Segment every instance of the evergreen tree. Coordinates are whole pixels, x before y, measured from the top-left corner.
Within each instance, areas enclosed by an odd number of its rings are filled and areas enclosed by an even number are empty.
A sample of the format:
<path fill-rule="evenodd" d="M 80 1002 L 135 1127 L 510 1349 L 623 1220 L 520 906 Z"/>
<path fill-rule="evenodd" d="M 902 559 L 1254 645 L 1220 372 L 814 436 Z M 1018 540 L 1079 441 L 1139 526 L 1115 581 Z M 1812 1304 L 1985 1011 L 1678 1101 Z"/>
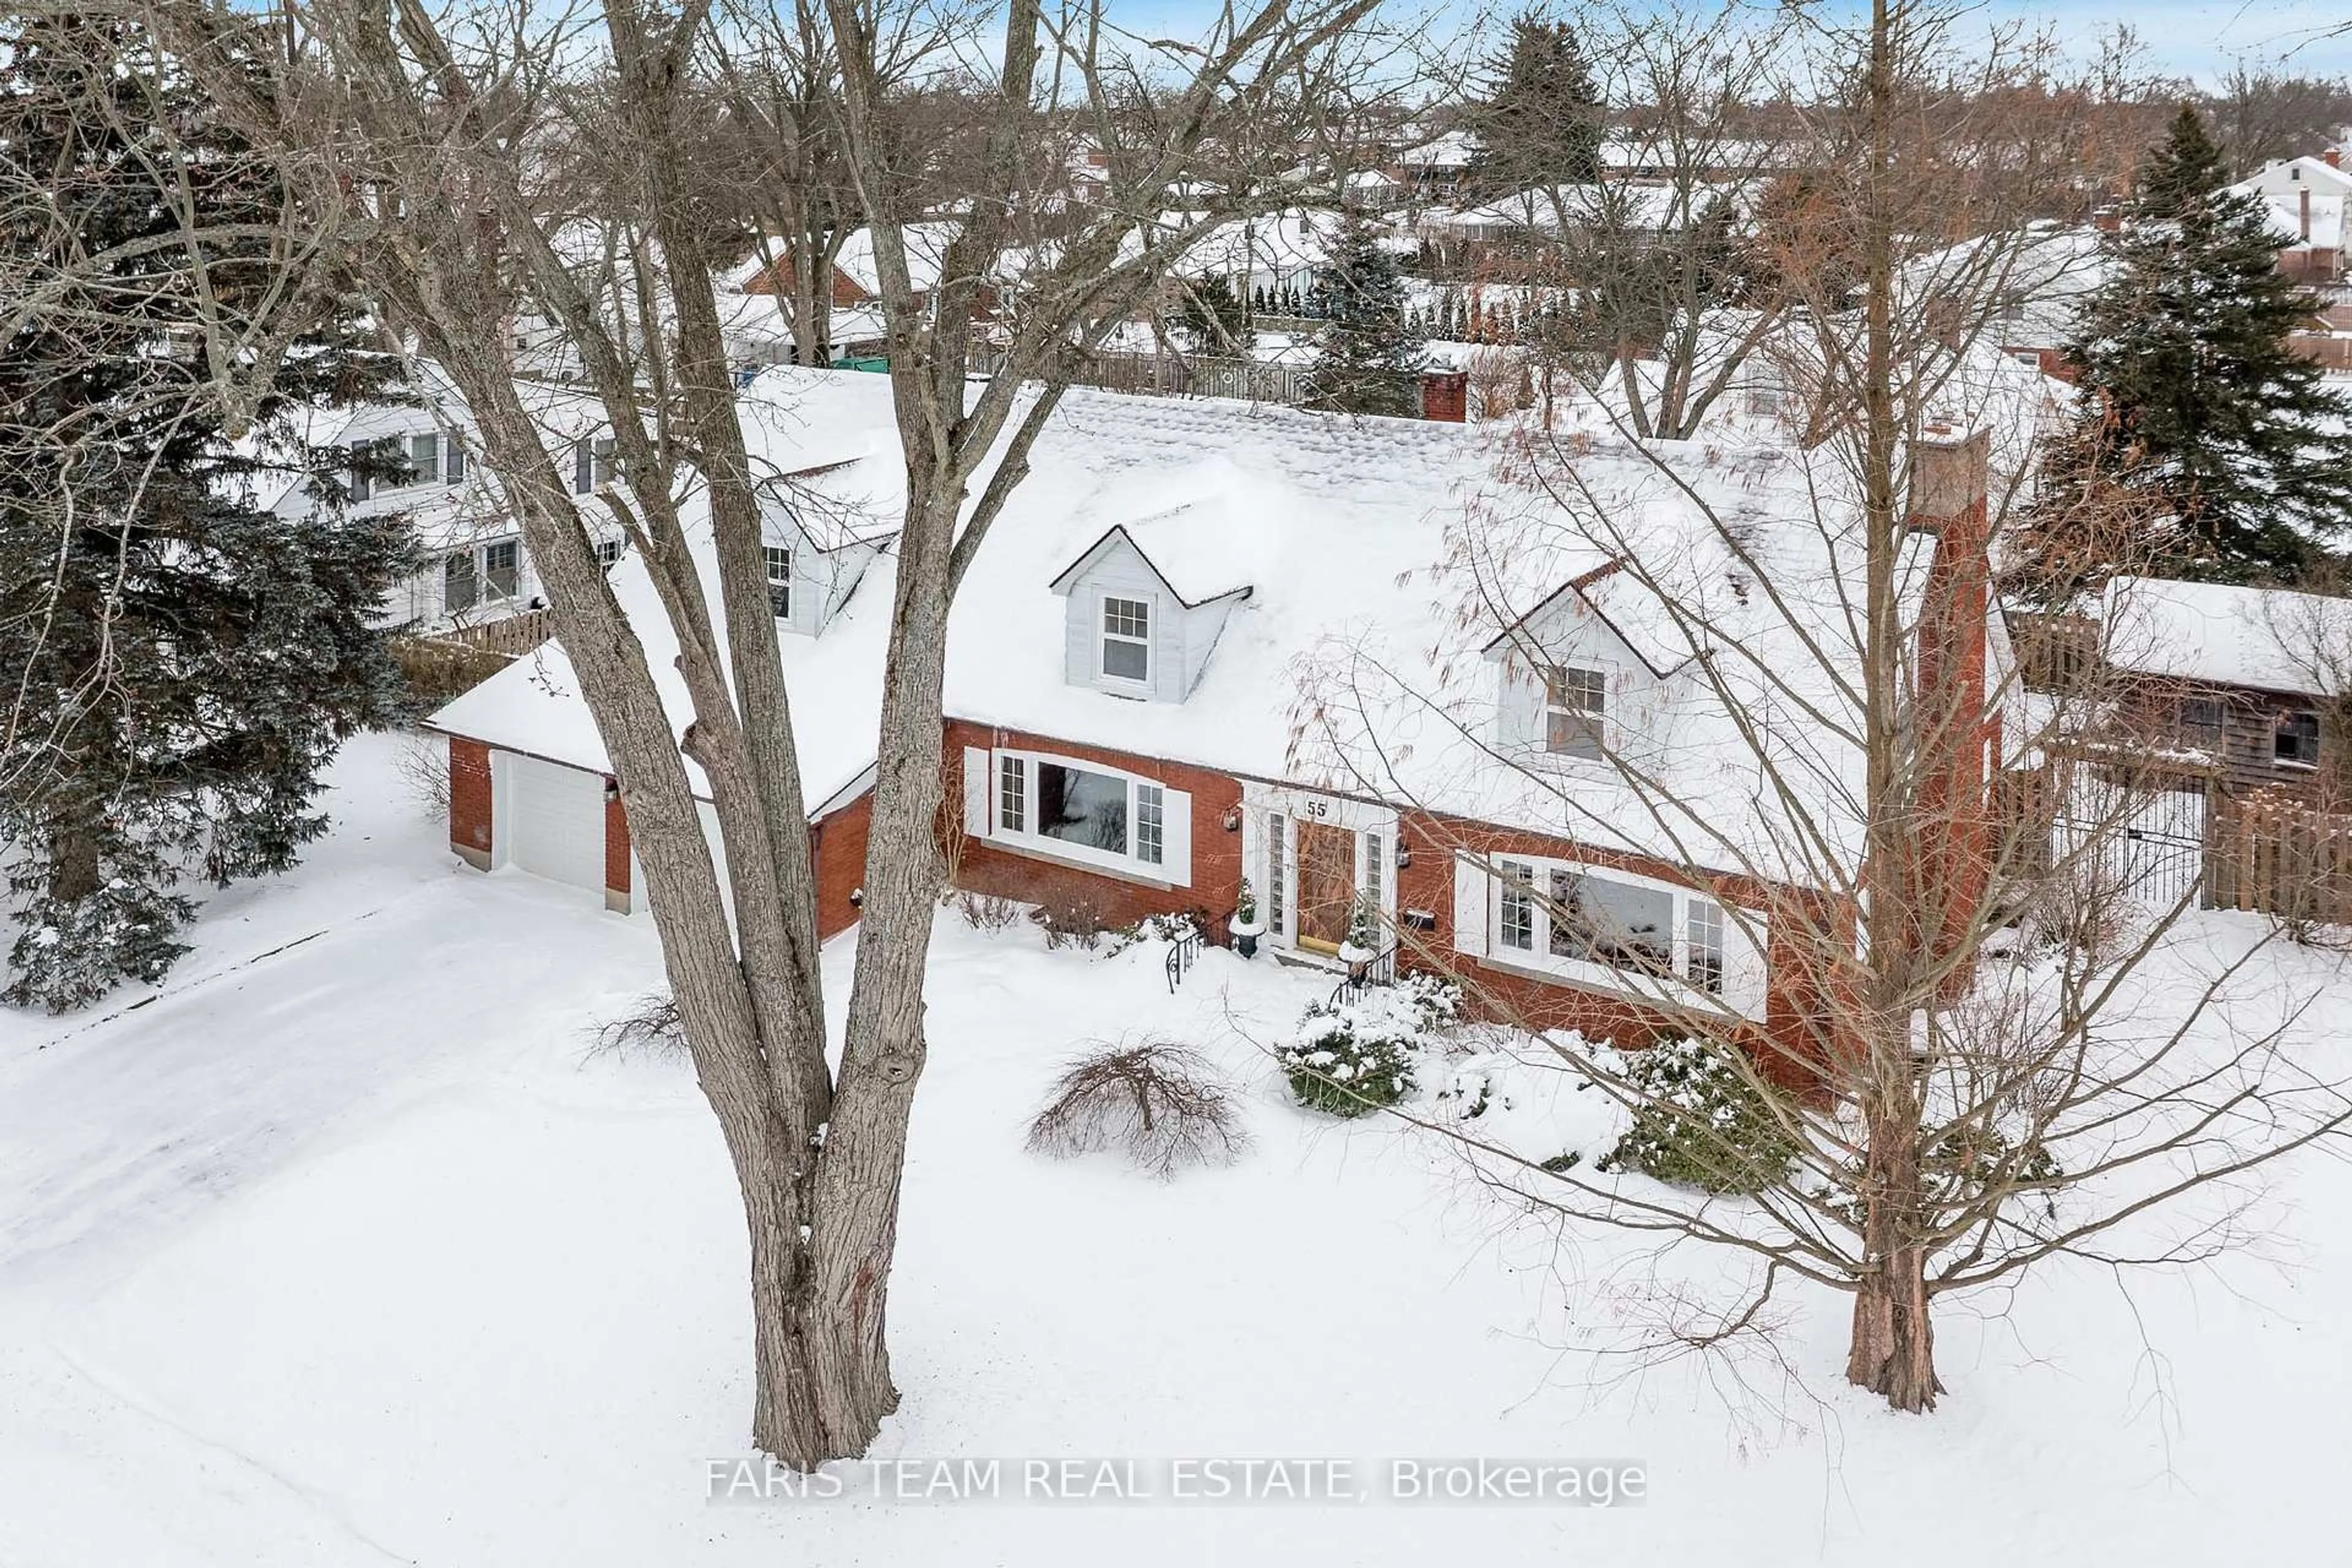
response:
<path fill-rule="evenodd" d="M 1203 274 L 1181 283 L 1182 292 L 1177 324 L 1189 334 L 1198 352 L 1229 356 L 1244 353 L 1251 335 L 1248 310 L 1228 278 L 1219 274 Z"/>
<path fill-rule="evenodd" d="M 1598 182 L 1605 110 L 1588 62 L 1570 27 L 1529 11 L 1512 21 L 1509 45 L 1489 65 L 1490 84 L 1486 100 L 1469 111 L 1467 124 L 1482 142 L 1465 173 L 1464 192 L 1474 201 L 1496 201 L 1530 190 Z"/>
<path fill-rule="evenodd" d="M 1414 374 L 1421 366 L 1424 347 L 1404 322 L 1404 284 L 1395 256 L 1378 243 L 1377 237 L 1358 214 L 1342 214 L 1316 288 L 1323 324 L 1317 334 L 1318 357 L 1307 376 L 1307 406 L 1360 415 L 1410 416 L 1416 405 Z"/>
<path fill-rule="evenodd" d="M 185 949 L 174 937 L 195 906 L 175 889 L 192 872 L 217 883 L 284 869 L 325 825 L 312 806 L 320 767 L 350 731 L 398 715 L 399 680 L 372 621 L 387 590 L 414 565 L 405 520 L 346 521 L 339 507 L 343 454 L 305 444 L 306 415 L 337 399 L 383 395 L 394 362 L 362 349 L 364 323 L 342 296 L 289 282 L 267 237 L 286 214 L 283 189 L 130 23 L 56 16 L 19 29 L 0 71 L 0 179 L 20 220 L 0 225 L 0 274 L 44 290 L 0 347 L 0 561 L 42 563 L 0 580 L 0 669 L 26 706 L 0 752 L 0 841 L 16 926 L 6 1001 L 61 1010 L 91 1000 L 125 978 L 157 980 Z M 265 342 L 276 328 L 294 342 L 274 372 L 255 372 L 235 429 L 195 337 L 198 283 L 232 328 Z M 322 503 L 310 521 L 288 521 L 262 501 L 291 482 Z M 161 188 L 174 168 L 202 171 L 185 194 Z M 15 197 L 37 190 L 52 217 Z"/>
<path fill-rule="evenodd" d="M 2112 479 L 2174 521 L 2161 550 L 2167 570 L 2227 581 L 2296 573 L 2352 521 L 2352 407 L 2326 387 L 2320 368 L 2288 351 L 2286 333 L 2316 310 L 2316 300 L 2279 273 L 2263 201 L 2225 189 L 2222 160 L 2195 110 L 2184 107 L 2143 168 L 2126 219 L 2106 245 L 2113 273 L 2087 303 L 2068 356 L 2080 373 L 2079 428 L 2054 449 L 2043 511 L 2058 516 L 2080 502 L 2091 461 L 2108 463 Z"/>

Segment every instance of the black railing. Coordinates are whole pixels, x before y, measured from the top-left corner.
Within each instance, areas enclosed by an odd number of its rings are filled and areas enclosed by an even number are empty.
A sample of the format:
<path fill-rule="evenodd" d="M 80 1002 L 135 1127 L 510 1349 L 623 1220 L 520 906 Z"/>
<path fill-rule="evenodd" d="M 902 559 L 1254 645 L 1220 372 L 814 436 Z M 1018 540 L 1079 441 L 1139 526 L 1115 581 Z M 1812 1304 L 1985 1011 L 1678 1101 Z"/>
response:
<path fill-rule="evenodd" d="M 1165 963 L 1169 988 L 1171 994 L 1179 988 L 1185 974 L 1198 959 L 1202 944 L 1202 934 L 1196 929 L 1188 935 L 1171 943 Z"/>
<path fill-rule="evenodd" d="M 1395 978 L 1398 946 L 1392 943 L 1377 955 L 1358 964 L 1350 965 L 1346 975 L 1331 994 L 1330 1005 L 1336 1008 L 1370 987 L 1392 984 Z"/>

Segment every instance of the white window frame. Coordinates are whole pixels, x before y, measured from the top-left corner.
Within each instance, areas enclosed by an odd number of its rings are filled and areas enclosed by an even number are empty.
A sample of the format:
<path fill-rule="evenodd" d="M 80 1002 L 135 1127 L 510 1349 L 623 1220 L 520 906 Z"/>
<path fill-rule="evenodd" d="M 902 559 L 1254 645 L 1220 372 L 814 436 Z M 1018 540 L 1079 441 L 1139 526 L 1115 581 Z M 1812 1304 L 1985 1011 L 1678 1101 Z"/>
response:
<path fill-rule="evenodd" d="M 1761 917 L 1742 911 L 1738 917 L 1712 894 L 1657 878 L 1559 858 L 1498 856 L 1486 880 L 1486 918 L 1493 938 L 1486 955 L 1493 962 L 1558 976 L 1580 984 L 1643 999 L 1694 1005 L 1739 1008 L 1728 994 L 1731 957 L 1729 929 L 1736 918 L 1748 923 L 1761 950 Z M 1559 874 L 1670 895 L 1671 975 L 1651 975 L 1551 952 L 1551 889 Z M 1717 937 L 1718 963 L 1713 987 L 1691 982 L 1691 938 L 1695 926 L 1711 927 Z M 1505 903 L 1517 891 L 1528 898 L 1528 945 L 1521 948 L 1506 940 Z M 1761 1017 L 1761 1003 L 1748 1016 Z"/>
<path fill-rule="evenodd" d="M 991 753 L 990 837 L 993 842 L 1038 856 L 1172 885 L 1191 885 L 1190 795 L 1151 778 L 1095 760 L 1020 749 L 999 749 Z M 1035 824 L 1041 798 L 1037 768 L 1051 765 L 1124 782 L 1126 788 L 1127 850 L 1118 854 L 1038 832 Z M 1157 811 L 1159 859 L 1148 859 L 1140 856 L 1147 804 Z M 1007 808 L 1013 795 L 1014 767 L 1018 768 L 1019 824 L 1015 826 Z"/>
<path fill-rule="evenodd" d="M 441 552 L 439 572 L 441 580 L 442 613 L 446 616 L 460 615 L 511 602 L 523 596 L 523 556 L 519 534 L 496 538 Z M 449 563 L 463 557 L 470 562 L 473 596 L 467 605 L 452 607 L 449 602 Z M 501 546 L 511 547 L 514 552 L 514 585 L 510 591 L 496 592 L 491 585 L 489 551 Z"/>
<path fill-rule="evenodd" d="M 772 616 L 780 620 L 791 620 L 795 551 L 790 542 L 780 544 L 762 543 L 763 577 Z M 779 579 L 776 571 L 779 556 L 782 560 L 783 575 Z M 782 606 L 778 605 L 779 589 L 782 593 Z"/>
<path fill-rule="evenodd" d="M 1605 667 L 1590 664 L 1563 663 L 1545 667 L 1538 671 L 1543 704 L 1539 744 L 1548 754 L 1579 760 L 1603 760 L 1610 745 L 1610 700 L 1611 671 Z M 1603 755 L 1603 759 L 1592 759 L 1568 746 L 1554 744 L 1553 723 L 1555 715 L 1589 722 L 1592 730 L 1592 743 Z M 1598 688 L 1598 709 L 1571 706 L 1559 700 L 1570 677 L 1578 678 L 1580 686 L 1587 677 Z"/>
<path fill-rule="evenodd" d="M 1143 691 L 1151 689 L 1156 664 L 1152 639 L 1156 635 L 1158 608 L 1154 597 L 1146 595 L 1101 590 L 1096 596 L 1096 614 L 1093 630 L 1095 668 L 1097 679 L 1106 686 L 1126 690 Z M 1145 670 L 1140 678 L 1115 674 L 1108 667 L 1108 645 L 1114 641 L 1142 647 Z M 1141 637 L 1109 630 L 1110 605 L 1114 603 L 1141 606 L 1145 628 Z"/>

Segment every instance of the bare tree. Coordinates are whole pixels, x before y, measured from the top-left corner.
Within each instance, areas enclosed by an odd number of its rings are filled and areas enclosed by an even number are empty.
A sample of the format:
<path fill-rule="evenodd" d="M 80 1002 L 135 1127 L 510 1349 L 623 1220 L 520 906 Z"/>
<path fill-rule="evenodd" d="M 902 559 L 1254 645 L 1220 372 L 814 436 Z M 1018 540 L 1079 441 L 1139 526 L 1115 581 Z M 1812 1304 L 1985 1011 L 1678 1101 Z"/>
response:
<path fill-rule="evenodd" d="M 483 450 L 544 582 L 559 633 L 612 761 L 646 880 L 679 1023 L 738 1174 L 751 1239 L 756 1366 L 753 1441 L 798 1467 L 862 1452 L 897 1401 L 884 1330 L 908 1113 L 926 1053 L 922 973 L 940 880 L 940 698 L 948 606 L 1083 353 L 1150 294 L 1196 236 L 1233 211 L 1169 211 L 1170 190 L 1252 191 L 1345 143 L 1335 110 L 1365 78 L 1373 0 L 1275 1 L 1215 18 L 1194 43 L 1129 39 L 1098 7 L 1013 5 L 985 49 L 959 16 L 834 0 L 793 30 L 816 78 L 836 71 L 817 117 L 835 139 L 876 255 L 908 482 L 879 728 L 861 935 L 839 1068 L 828 1068 L 806 814 L 766 586 L 754 474 L 725 356 L 699 158 L 719 36 L 710 5 L 476 8 L 442 13 L 369 0 L 308 0 L 287 10 L 299 47 L 274 79 L 219 72 L 214 89 L 303 183 L 313 222 L 354 260 L 393 331 L 441 367 L 469 405 Z M 540 416 L 549 399 L 514 379 L 506 325 L 530 309 L 558 325 L 591 415 L 606 428 L 626 481 L 583 503 L 560 481 Z M 692 716 L 682 742 L 589 543 L 589 510 L 609 507 L 643 561 L 674 634 Z M 1100 151 L 1108 176 L 1096 205 L 1080 213 L 1038 201 L 1081 133 Z M 950 230 L 936 289 L 916 286 L 909 220 L 929 212 Z M 729 886 L 723 898 L 680 753 L 700 764 L 714 802 Z M 166 11 L 198 68 L 215 60 L 215 16 Z M 907 120 L 946 107 L 956 133 L 913 147 Z M 688 531 L 707 511 L 717 574 L 707 582 Z M 588 146 L 606 154 L 593 183 L 556 178 Z M 968 366 L 990 330 L 997 374 L 974 383 Z M 1016 280 L 1003 258 L 1025 246 Z"/>
<path fill-rule="evenodd" d="M 1637 429 L 1606 386 L 1526 428 L 1454 543 L 1464 624 L 1504 628 L 1488 668 L 1414 670 L 1360 645 L 1339 647 L 1307 679 L 1307 759 L 1381 795 L 1441 805 L 1483 776 L 1482 794 L 1530 802 L 1582 858 L 1555 865 L 1461 823 L 1450 846 L 1491 912 L 1486 955 L 1508 968 L 1598 970 L 1664 1034 L 1698 1041 L 1770 1136 L 1736 1140 L 1709 1103 L 1528 1013 L 1525 989 L 1468 978 L 1490 1013 L 1522 1020 L 1533 1053 L 1562 1064 L 1714 1169 L 1699 1190 L 1630 1186 L 1528 1152 L 1475 1143 L 1483 1170 L 1526 1198 L 1581 1221 L 1724 1247 L 1752 1265 L 1737 1300 L 1684 1300 L 1665 1329 L 1673 1346 L 1717 1345 L 1765 1329 L 1779 1289 L 1801 1279 L 1852 1298 L 1849 1379 L 1906 1411 L 1935 1405 L 1934 1304 L 2064 1256 L 2122 1263 L 2196 1258 L 2234 1237 L 2227 1215 L 2152 1242 L 2129 1234 L 2141 1217 L 2339 1131 L 2352 1117 L 2345 1079 L 2282 1048 L 2299 1007 L 2253 984 L 2255 956 L 2202 956 L 2180 939 L 2196 878 L 2152 898 L 2122 845 L 2158 781 L 2105 762 L 2093 743 L 2112 696 L 2089 683 L 2027 703 L 1988 623 L 1996 540 L 2030 489 L 2044 413 L 2037 380 L 1984 350 L 1974 297 L 1939 312 L 1897 281 L 1911 247 L 1950 232 L 1960 199 L 1997 235 L 2023 189 L 1990 145 L 2016 148 L 2005 124 L 1972 142 L 1953 135 L 1941 13 L 1899 1 L 1806 46 L 1815 80 L 1852 85 L 1815 119 L 1829 209 L 1844 214 L 1791 292 L 1837 284 L 1784 334 L 1811 368 L 1814 412 L 1780 437 L 1723 427 L 1700 443 L 1661 443 Z M 1681 883 L 1634 907 L 1607 883 L 1626 868 Z M 1980 261 L 1968 288 L 1992 287 L 2000 268 Z M 1419 732 L 1411 758 L 1385 738 Z"/>

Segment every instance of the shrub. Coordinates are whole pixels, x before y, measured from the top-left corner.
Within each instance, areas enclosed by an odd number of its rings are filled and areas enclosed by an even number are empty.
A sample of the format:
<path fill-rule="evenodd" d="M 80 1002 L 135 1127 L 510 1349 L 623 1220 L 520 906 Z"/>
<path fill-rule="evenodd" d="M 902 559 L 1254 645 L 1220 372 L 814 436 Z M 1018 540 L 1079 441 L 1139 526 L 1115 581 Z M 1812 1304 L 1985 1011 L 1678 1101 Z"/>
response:
<path fill-rule="evenodd" d="M 1107 929 L 1098 911 L 1092 904 L 1081 900 L 1064 900 L 1045 902 L 1031 912 L 1030 918 L 1045 930 L 1048 949 L 1073 947 L 1093 952 Z"/>
<path fill-rule="evenodd" d="M 589 1056 L 661 1058 L 687 1057 L 688 1047 L 678 1009 L 670 993 L 654 991 L 639 998 L 629 1012 L 601 1023 L 593 1031 Z"/>
<path fill-rule="evenodd" d="M 1052 1096 L 1031 1123 L 1026 1144 L 1034 1152 L 1062 1157 L 1116 1147 L 1139 1168 L 1166 1180 L 1179 1166 L 1231 1163 L 1247 1141 L 1232 1098 L 1206 1061 L 1192 1049 L 1174 1042 L 1155 1039 L 1127 1046 L 1103 1046 L 1071 1061 L 1055 1082 Z"/>
<path fill-rule="evenodd" d="M 1370 987 L 1336 1004 L 1321 1001 L 1311 1005 L 1276 1055 L 1300 1104 L 1339 1117 L 1355 1117 L 1401 1101 L 1415 1086 L 1413 1058 L 1435 1033 L 1458 1017 L 1460 996 L 1458 986 L 1414 973 L 1393 984 Z"/>
<path fill-rule="evenodd" d="M 394 760 L 394 771 L 401 786 L 427 821 L 446 821 L 450 806 L 450 777 L 447 742 L 436 735 L 411 733 L 401 740 Z"/>
<path fill-rule="evenodd" d="M 1112 931 L 1106 956 L 1114 956 L 1144 941 L 1155 941 L 1171 943 L 1200 939 L 1208 929 L 1209 921 L 1204 912 L 1198 910 L 1153 914 Z"/>
<path fill-rule="evenodd" d="M 1671 1184 L 1714 1193 L 1757 1192 L 1783 1178 L 1797 1151 L 1771 1091 L 1731 1057 L 1731 1047 L 1703 1040 L 1676 1037 L 1622 1056 L 1624 1084 L 1639 1100 L 1632 1127 L 1595 1163 L 1603 1172 L 1634 1171 Z"/>
<path fill-rule="evenodd" d="M 946 900 L 971 928 L 992 932 L 1008 929 L 1023 919 L 1023 907 L 1009 899 L 968 891 L 955 891 Z"/>

